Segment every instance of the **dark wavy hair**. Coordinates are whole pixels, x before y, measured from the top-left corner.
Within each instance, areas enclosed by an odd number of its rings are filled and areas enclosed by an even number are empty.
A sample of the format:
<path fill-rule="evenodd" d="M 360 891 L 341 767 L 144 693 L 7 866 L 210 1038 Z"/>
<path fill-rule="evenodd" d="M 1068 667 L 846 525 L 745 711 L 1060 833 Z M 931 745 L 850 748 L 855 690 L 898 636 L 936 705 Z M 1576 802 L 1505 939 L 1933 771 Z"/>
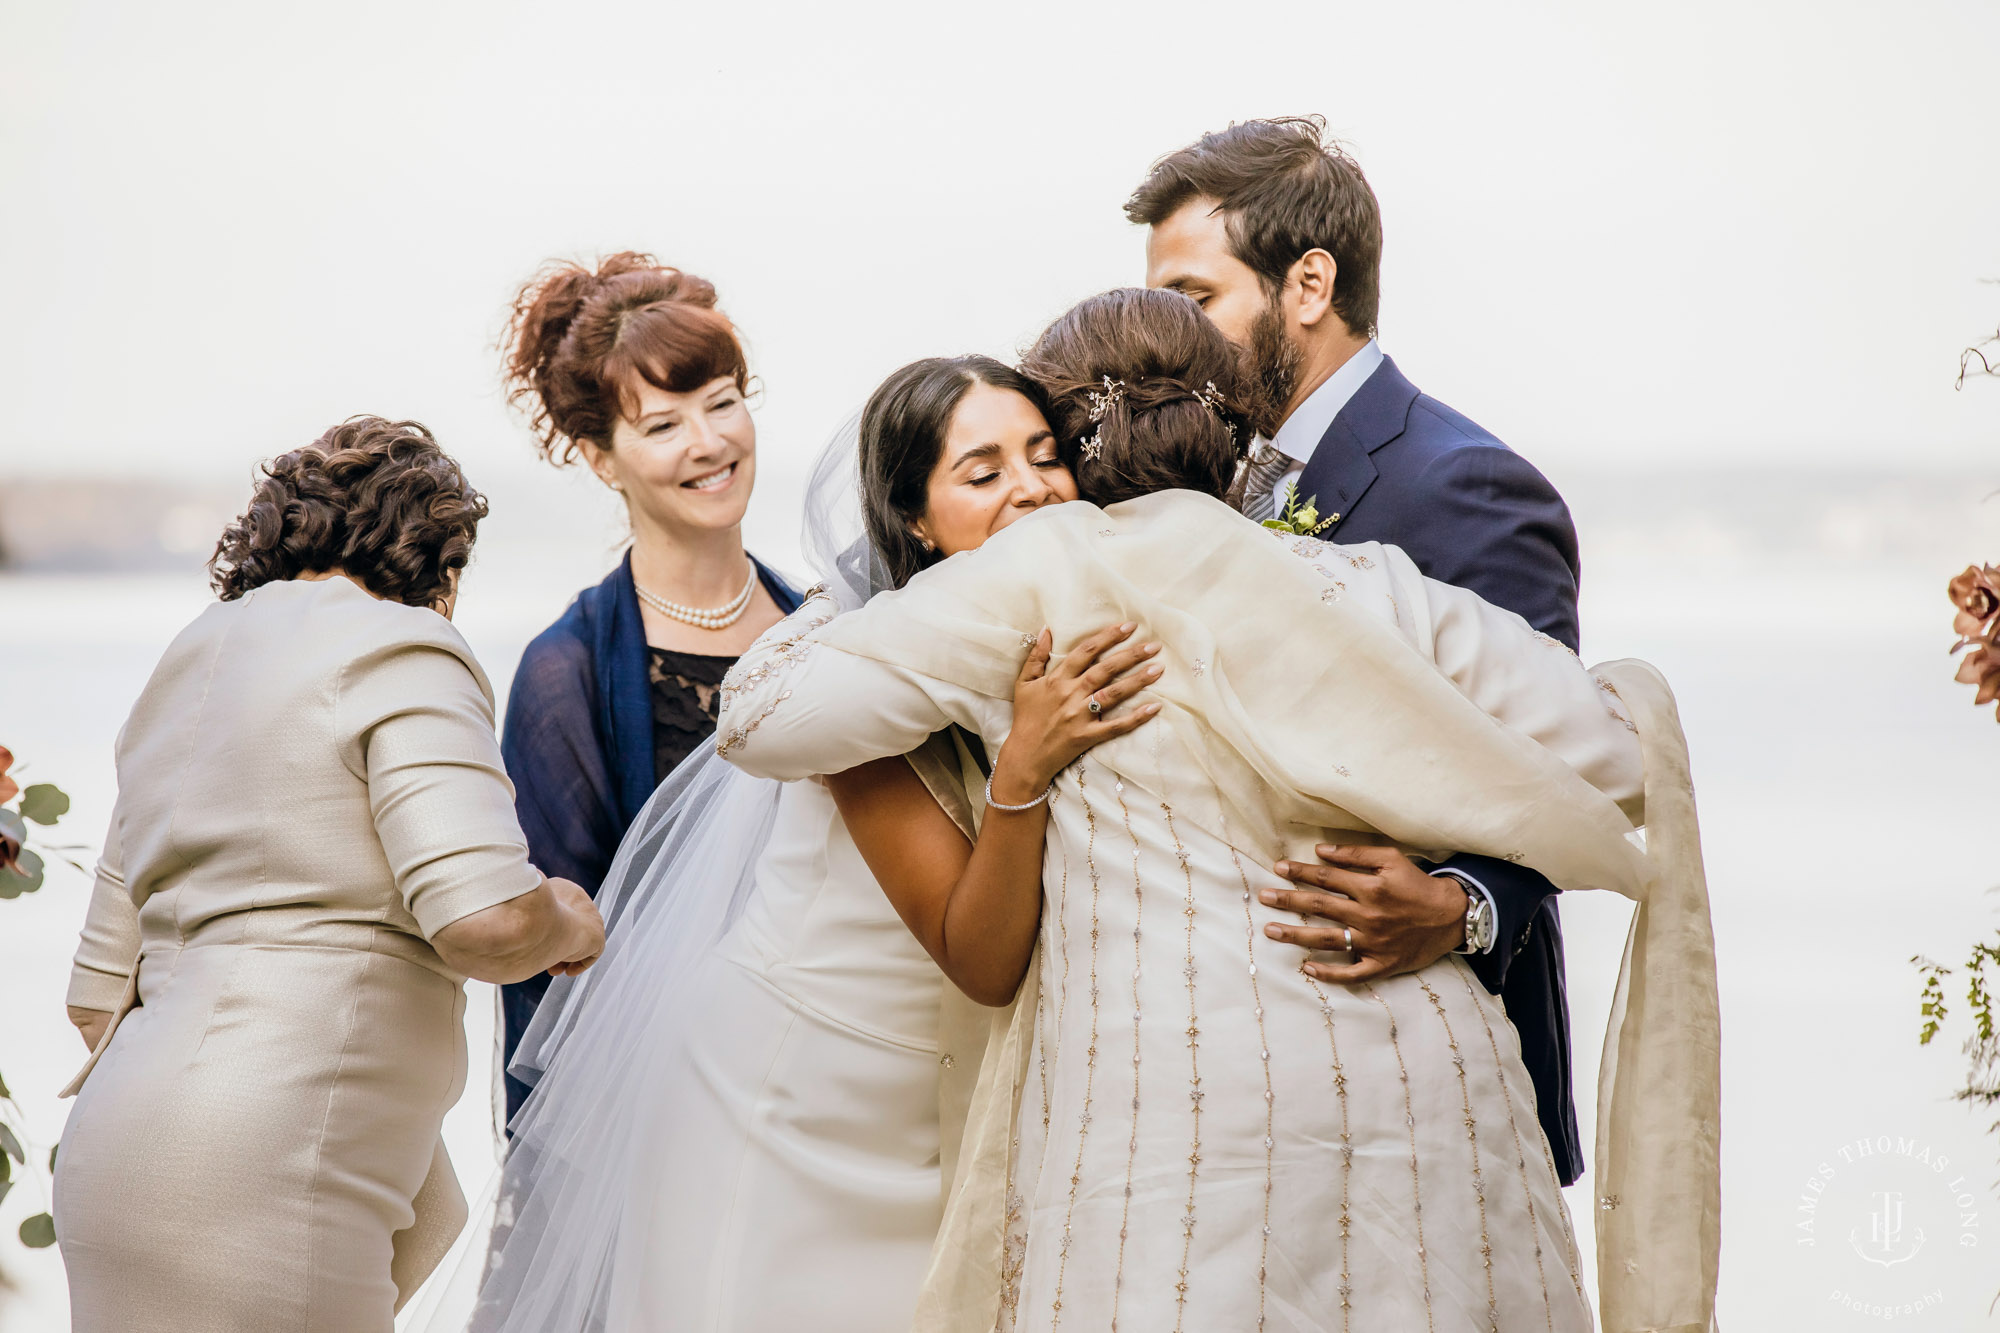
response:
<path fill-rule="evenodd" d="M 467 564 L 487 502 L 422 424 L 358 415 L 330 429 L 315 442 L 266 462 L 247 510 L 226 528 L 208 564 L 212 586 L 222 601 L 234 600 L 266 583 L 337 569 L 354 578 L 379 597 L 415 606 L 440 607 L 452 593 L 455 572 Z"/>
<path fill-rule="evenodd" d="M 1124 208 L 1130 222 L 1157 226 L 1194 198 L 1212 198 L 1220 204 L 1232 253 L 1258 274 L 1267 293 L 1275 300 L 1292 265 L 1311 249 L 1324 249 L 1337 265 L 1332 307 L 1353 334 L 1366 337 L 1375 334 L 1380 300 L 1380 266 L 1383 236 L 1379 203 L 1356 160 L 1326 136 L 1324 119 L 1311 116 L 1248 120 L 1211 133 L 1156 162 Z"/>
<path fill-rule="evenodd" d="M 715 288 L 704 279 L 661 264 L 650 254 L 626 251 L 603 258 L 594 269 L 554 260 L 517 291 L 504 347 L 509 401 L 527 412 L 543 456 L 560 467 L 576 461 L 581 441 L 607 448 L 616 419 L 634 412 L 633 390 L 640 380 L 672 393 L 689 393 L 719 378 L 730 377 L 746 395 L 750 390 L 747 362 L 732 322 L 718 309 Z"/>
<path fill-rule="evenodd" d="M 953 416 L 969 389 L 976 383 L 1019 393 L 1046 415 L 1047 404 L 1037 384 L 993 357 L 972 355 L 927 358 L 902 367 L 886 378 L 870 397 L 862 413 L 859 444 L 862 506 L 867 534 L 894 587 L 903 587 L 915 574 L 942 558 L 916 538 L 911 525 L 926 515 L 929 480 L 938 463 Z M 1057 444 L 1064 464 L 1074 467 L 1074 447 Z"/>
<path fill-rule="evenodd" d="M 1166 489 L 1188 489 L 1227 499 L 1261 412 L 1244 356 L 1187 296 L 1171 290 L 1124 288 L 1089 297 L 1055 320 L 1024 355 L 1021 370 L 1042 388 L 1050 424 L 1072 460 L 1080 498 L 1101 506 Z M 1094 400 L 1111 399 L 1097 420 L 1092 420 Z M 1081 456 L 1085 439 L 1094 439 L 1095 457 Z M 1107 396 L 1103 384 L 1107 377 L 1122 387 Z"/>

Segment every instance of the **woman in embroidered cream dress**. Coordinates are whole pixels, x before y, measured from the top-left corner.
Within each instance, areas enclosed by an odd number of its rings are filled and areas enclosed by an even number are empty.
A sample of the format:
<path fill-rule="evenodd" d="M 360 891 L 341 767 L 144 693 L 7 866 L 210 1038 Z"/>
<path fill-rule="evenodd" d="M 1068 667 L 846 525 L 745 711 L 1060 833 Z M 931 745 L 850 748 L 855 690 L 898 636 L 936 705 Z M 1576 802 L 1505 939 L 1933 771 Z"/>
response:
<path fill-rule="evenodd" d="M 936 956 L 964 988 L 995 1005 L 1009 1001 L 1019 972 L 988 983 L 951 924 L 905 897 L 907 928 L 868 870 L 890 845 L 922 861 L 918 898 L 1038 881 L 1044 836 L 1038 823 L 975 827 L 984 777 L 962 744 L 926 733 L 902 753 L 824 783 L 778 784 L 744 777 L 713 752 L 684 764 L 657 792 L 622 845 L 600 898 L 609 928 L 604 965 L 587 987 L 559 982 L 525 1035 L 519 1068 L 536 1086 L 514 1123 L 490 1253 L 473 1253 L 419 1322 L 427 1328 L 620 1330 L 871 1333 L 908 1326 L 941 1214 L 960 1127 L 987 1033 L 985 1014 L 943 979 Z M 848 600 L 863 601 L 871 578 L 894 582 L 1044 506 L 1075 499 L 1074 481 L 1020 375 L 985 357 L 910 366 L 872 398 L 862 424 L 877 478 L 922 525 L 881 562 L 831 536 L 823 565 L 858 573 Z M 1091 690 L 1119 699 L 1142 687 L 1142 653 L 1115 629 L 1071 664 L 1102 669 L 1086 683 L 1064 672 L 1033 673 L 1018 690 L 1019 738 L 998 771 L 1044 781 L 1093 743 L 1134 730 L 1144 716 L 1092 717 L 1083 704 Z M 843 451 L 814 493 L 851 508 L 858 503 L 854 451 Z M 1032 942 L 1037 917 L 1032 892 L 1013 933 Z M 799 650 L 767 639 L 767 664 Z"/>
<path fill-rule="evenodd" d="M 1644 807 L 1641 742 L 1615 694 L 1512 615 L 1420 575 L 1400 550 L 1273 537 L 1221 504 L 1244 427 L 1232 354 L 1188 300 L 1172 293 L 1125 292 L 1092 299 L 1055 324 L 1028 361 L 1050 392 L 1057 434 L 1083 440 L 1078 482 L 1093 503 L 1053 506 L 847 616 L 814 599 L 742 659 L 720 724 L 737 766 L 783 780 L 845 770 L 955 723 L 996 744 L 1009 734 L 1013 673 L 1045 625 L 1063 649 L 1111 616 L 1164 643 L 1159 717 L 1064 769 L 1050 791 L 1039 958 L 1005 1036 L 989 1055 L 917 1326 L 923 1329 L 1434 1329 L 1588 1329 L 1573 1229 L 1540 1136 L 1516 1037 L 1500 1005 L 1454 956 L 1413 974 L 1351 988 L 1321 985 L 1299 971 L 1300 951 L 1265 938 L 1257 891 L 1284 887 L 1269 866 L 1324 841 L 1384 838 L 1413 849 L 1467 849 L 1525 860 L 1568 888 L 1605 887 L 1642 897 L 1662 878 L 1628 839 Z M 1641 1220 L 1604 1290 L 1609 1327 L 1683 1327 L 1655 1316 L 1712 1309 L 1715 1189 L 1699 1149 L 1683 1175 L 1621 1139 L 1600 1149 L 1600 1174 L 1624 1187 Z M 1681 1047 L 1650 1034 L 1641 1054 L 1670 1049 L 1684 1067 L 1665 1071 L 1635 1055 L 1649 1094 L 1713 1088 L 1712 1024 Z M 1667 916 L 1688 928 L 1653 960 L 1688 976 L 1689 1013 L 1713 1014 L 1712 957 L 1701 1009 L 1705 901 Z M 1693 1092 L 1659 1113 L 1687 1146 L 1712 1110 Z M 994 784 L 989 828 L 1037 798 Z M 1605 1122 L 1629 1129 L 1633 1098 L 1617 1090 Z M 1635 991 L 1624 1026 L 1636 1032 L 1647 998 Z M 1016 947 L 1007 961 L 1025 975 L 1030 950 Z"/>

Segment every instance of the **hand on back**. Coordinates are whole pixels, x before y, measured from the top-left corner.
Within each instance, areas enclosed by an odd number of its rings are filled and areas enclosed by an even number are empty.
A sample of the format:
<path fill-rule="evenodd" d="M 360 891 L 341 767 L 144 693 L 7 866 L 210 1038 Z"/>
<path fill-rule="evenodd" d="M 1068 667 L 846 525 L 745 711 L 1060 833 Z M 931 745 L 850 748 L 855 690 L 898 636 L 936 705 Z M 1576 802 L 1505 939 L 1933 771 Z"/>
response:
<path fill-rule="evenodd" d="M 1159 650 L 1157 642 L 1122 646 L 1137 629 L 1132 623 L 1110 626 L 1083 640 L 1058 664 L 1051 666 L 1052 634 L 1045 629 L 1031 648 L 1016 683 L 1014 726 L 1001 750 L 994 772 L 994 799 L 1011 805 L 1039 797 L 1063 769 L 1095 745 L 1135 730 L 1159 712 L 1159 702 L 1120 707 L 1158 679 L 1165 668 L 1149 661 Z"/>

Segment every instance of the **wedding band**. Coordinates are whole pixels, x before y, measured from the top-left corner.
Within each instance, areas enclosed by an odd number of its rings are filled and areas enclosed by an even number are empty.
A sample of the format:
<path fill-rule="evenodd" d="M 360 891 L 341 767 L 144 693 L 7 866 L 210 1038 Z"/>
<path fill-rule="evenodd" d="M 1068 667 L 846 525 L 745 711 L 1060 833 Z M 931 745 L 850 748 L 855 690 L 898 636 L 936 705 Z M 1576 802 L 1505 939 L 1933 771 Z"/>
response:
<path fill-rule="evenodd" d="M 1089 697 L 1087 701 L 1087 708 L 1090 714 L 1096 716 L 1102 714 L 1103 708 L 1094 691 Z"/>
<path fill-rule="evenodd" d="M 1353 937 L 1351 928 L 1344 928 L 1344 951 L 1353 952 Z"/>

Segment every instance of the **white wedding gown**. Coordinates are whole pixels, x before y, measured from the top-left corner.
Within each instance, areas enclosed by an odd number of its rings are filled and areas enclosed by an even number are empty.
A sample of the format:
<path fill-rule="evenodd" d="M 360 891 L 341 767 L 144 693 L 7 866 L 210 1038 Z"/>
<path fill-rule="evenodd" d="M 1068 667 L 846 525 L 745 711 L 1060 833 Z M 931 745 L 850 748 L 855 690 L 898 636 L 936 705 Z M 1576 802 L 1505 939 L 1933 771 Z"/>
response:
<path fill-rule="evenodd" d="M 1574 888 L 1623 854 L 1559 865 L 1561 847 L 1629 832 L 1644 786 L 1638 742 L 1614 695 L 1562 648 L 1467 592 L 1423 579 L 1397 549 L 1268 538 L 1213 502 L 1173 492 L 1100 511 L 1082 503 L 1046 509 L 863 608 L 801 635 L 800 624 L 829 617 L 820 600 L 750 650 L 734 670 L 719 729 L 726 758 L 753 774 L 794 780 L 898 752 L 950 722 L 998 744 L 1011 726 L 1011 680 L 1035 630 L 1051 626 L 1059 648 L 1121 617 L 1164 644 L 1163 715 L 1131 736 L 1096 748 L 1060 777 L 1051 802 L 1037 1005 L 1027 1034 L 1005 1173 L 985 1211 L 1005 1210 L 994 1310 L 953 1307 L 918 1327 L 1108 1330 L 1584 1330 L 1591 1326 L 1571 1223 L 1540 1132 L 1516 1034 L 1500 1006 L 1457 957 L 1388 981 L 1351 988 L 1318 984 L 1299 971 L 1300 951 L 1265 938 L 1257 889 L 1281 884 L 1269 867 L 1345 830 L 1380 829 L 1408 847 L 1520 856 Z M 977 1248 L 942 1243 L 932 1282 L 947 1293 L 964 1282 L 949 1272 Z M 1354 692 L 1373 661 L 1403 674 L 1403 694 Z M 1432 715 L 1447 714 L 1467 739 L 1439 749 Z"/>

